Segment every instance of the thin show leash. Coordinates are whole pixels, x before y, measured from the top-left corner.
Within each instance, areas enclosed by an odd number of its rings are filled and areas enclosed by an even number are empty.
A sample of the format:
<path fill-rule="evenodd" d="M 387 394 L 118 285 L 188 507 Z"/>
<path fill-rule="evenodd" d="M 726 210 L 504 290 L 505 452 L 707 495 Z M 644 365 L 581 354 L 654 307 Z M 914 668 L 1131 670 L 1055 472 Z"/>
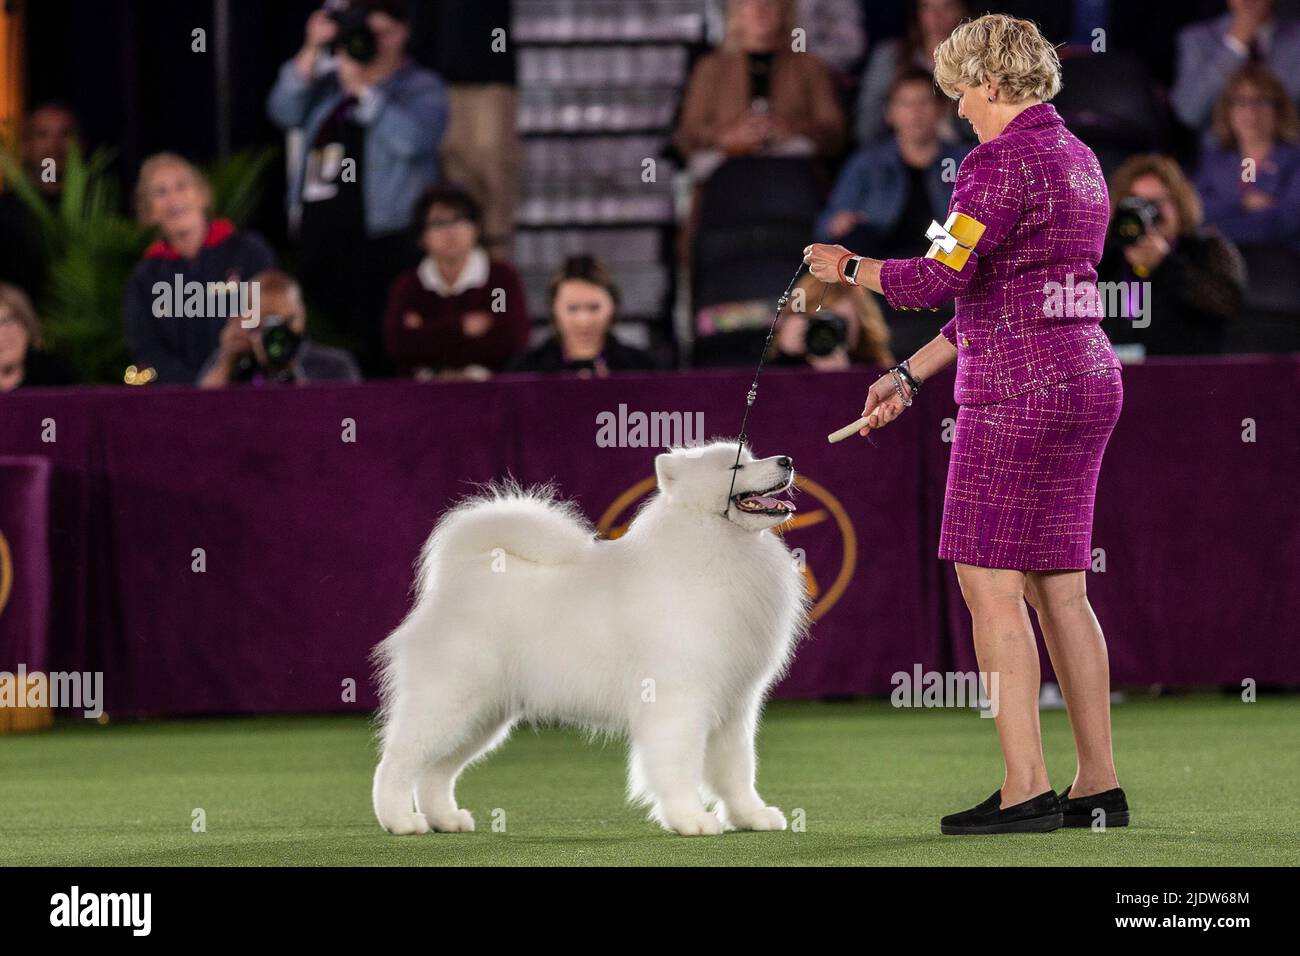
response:
<path fill-rule="evenodd" d="M 754 378 L 747 395 L 746 406 L 742 421 L 735 462 L 732 468 L 732 477 L 729 491 L 722 515 L 726 516 L 731 504 L 735 486 L 736 476 L 740 466 L 739 462 L 747 437 L 747 424 L 750 412 L 757 396 L 759 376 L 764 368 L 776 327 L 785 310 L 787 304 L 798 281 L 809 269 L 807 262 L 802 262 L 778 301 L 776 313 L 771 324 L 758 361 Z M 822 295 L 816 310 L 820 312 L 826 291 L 826 284 L 823 284 Z"/>

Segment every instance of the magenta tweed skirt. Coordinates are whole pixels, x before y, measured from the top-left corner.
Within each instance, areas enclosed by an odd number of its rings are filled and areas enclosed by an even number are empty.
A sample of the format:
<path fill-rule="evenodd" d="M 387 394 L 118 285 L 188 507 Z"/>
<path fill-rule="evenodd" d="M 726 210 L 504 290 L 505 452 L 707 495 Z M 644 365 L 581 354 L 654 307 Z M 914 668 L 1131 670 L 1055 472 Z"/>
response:
<path fill-rule="evenodd" d="M 939 558 L 986 568 L 1021 570 L 1084 570 L 1090 567 L 1094 500 L 1103 453 L 1122 406 L 1123 390 L 1118 368 L 1090 372 L 992 404 L 961 406 L 957 419 L 948 472 L 939 548 Z"/>

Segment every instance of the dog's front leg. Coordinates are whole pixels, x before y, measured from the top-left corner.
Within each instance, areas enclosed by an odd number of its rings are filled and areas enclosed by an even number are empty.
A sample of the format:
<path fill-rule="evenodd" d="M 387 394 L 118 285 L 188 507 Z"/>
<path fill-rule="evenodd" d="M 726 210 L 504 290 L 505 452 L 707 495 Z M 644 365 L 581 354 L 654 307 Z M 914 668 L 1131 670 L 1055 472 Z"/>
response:
<path fill-rule="evenodd" d="M 706 784 L 722 801 L 723 817 L 728 825 L 740 830 L 784 830 L 788 824 L 780 808 L 765 805 L 755 786 L 756 763 L 754 743 L 757 725 L 757 707 L 726 721 L 715 729 L 709 737 L 706 754 Z"/>
<path fill-rule="evenodd" d="M 644 776 L 644 784 L 653 803 L 652 815 L 661 825 L 684 836 L 717 835 L 723 832 L 724 826 L 716 814 L 709 812 L 701 798 L 707 719 L 704 714 L 682 712 L 665 701 L 646 704 L 632 727 L 632 761 Z"/>

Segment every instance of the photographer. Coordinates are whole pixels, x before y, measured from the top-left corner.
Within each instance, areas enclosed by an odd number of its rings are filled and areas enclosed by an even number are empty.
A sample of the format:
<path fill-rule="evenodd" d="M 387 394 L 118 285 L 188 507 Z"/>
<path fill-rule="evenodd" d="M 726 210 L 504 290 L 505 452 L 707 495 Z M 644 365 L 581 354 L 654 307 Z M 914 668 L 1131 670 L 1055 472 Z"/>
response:
<path fill-rule="evenodd" d="M 864 289 L 853 289 L 843 286 L 824 286 L 824 293 L 813 280 L 804 280 L 806 311 L 791 311 L 780 324 L 768 353 L 768 363 L 777 366 L 807 367 L 821 371 L 846 370 L 856 365 L 888 368 L 896 363 L 890 347 L 890 333 L 875 295 Z"/>
<path fill-rule="evenodd" d="M 233 317 L 228 320 L 220 336 L 220 343 L 200 373 L 196 384 L 203 388 L 214 388 L 234 384 L 303 384 L 321 382 L 356 382 L 362 379 L 354 359 L 345 351 L 317 344 L 305 336 L 306 314 L 299 285 L 288 275 L 278 271 L 268 271 L 256 276 L 260 306 L 255 313 L 247 317 Z M 246 318 L 255 320 L 250 329 L 243 326 Z"/>
<path fill-rule="evenodd" d="M 381 323 L 387 289 L 400 270 L 415 263 L 407 239 L 414 203 L 423 190 L 439 180 L 438 149 L 448 118 L 447 94 L 438 76 L 416 65 L 405 53 L 410 30 L 406 5 L 402 0 L 338 0 L 311 14 L 307 22 L 304 47 L 282 67 L 267 102 L 270 119 L 284 129 L 301 128 L 303 140 L 300 163 L 290 179 L 289 199 L 299 241 L 300 274 L 307 302 L 352 346 L 369 374 L 387 370 L 382 344 Z"/>
<path fill-rule="evenodd" d="M 1222 353 L 1225 327 L 1241 308 L 1246 274 L 1238 249 L 1214 229 L 1202 227 L 1202 204 L 1189 180 L 1171 158 L 1151 153 L 1128 158 L 1112 175 L 1109 188 L 1112 205 L 1112 221 L 1098 275 L 1101 282 L 1149 283 L 1149 294 L 1143 293 L 1151 323 L 1148 327 L 1133 327 L 1133 315 L 1108 315 L 1102 326 L 1114 344 L 1140 344 L 1148 355 L 1201 355 Z"/>

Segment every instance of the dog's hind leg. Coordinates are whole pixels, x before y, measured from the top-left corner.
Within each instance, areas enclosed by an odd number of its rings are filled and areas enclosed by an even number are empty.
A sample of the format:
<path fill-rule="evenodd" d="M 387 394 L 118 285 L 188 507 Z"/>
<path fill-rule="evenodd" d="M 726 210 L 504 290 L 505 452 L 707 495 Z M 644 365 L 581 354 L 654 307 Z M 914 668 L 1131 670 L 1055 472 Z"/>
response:
<path fill-rule="evenodd" d="M 425 765 L 416 735 L 398 721 L 388 728 L 382 757 L 375 773 L 372 795 L 375 814 L 382 828 L 395 835 L 427 834 L 431 826 L 424 816 L 414 810 L 414 789 L 419 774 Z"/>
<path fill-rule="evenodd" d="M 463 722 L 454 735 L 448 735 L 445 740 L 456 738 L 459 742 L 427 762 L 420 775 L 416 787 L 416 807 L 433 829 L 442 832 L 463 832 L 475 830 L 474 819 L 469 811 L 459 808 L 455 798 L 455 785 L 457 778 L 464 768 L 500 745 L 507 737 L 511 728 L 511 720 L 481 715 L 478 719 Z M 447 723 L 455 718 L 445 715 Z"/>
<path fill-rule="evenodd" d="M 703 766 L 708 718 L 705 714 L 671 712 L 664 702 L 645 705 L 646 711 L 632 722 L 631 743 L 632 790 L 642 792 L 652 803 L 652 816 L 663 826 L 685 836 L 716 835 L 723 831 L 722 821 L 705 807 L 700 792 L 703 781 Z"/>
<path fill-rule="evenodd" d="M 758 713 L 756 706 L 737 713 L 713 730 L 709 737 L 705 758 L 705 784 L 721 800 L 723 817 L 727 824 L 740 830 L 785 830 L 787 819 L 777 807 L 767 806 L 755 789 L 756 761 L 754 747 Z"/>

